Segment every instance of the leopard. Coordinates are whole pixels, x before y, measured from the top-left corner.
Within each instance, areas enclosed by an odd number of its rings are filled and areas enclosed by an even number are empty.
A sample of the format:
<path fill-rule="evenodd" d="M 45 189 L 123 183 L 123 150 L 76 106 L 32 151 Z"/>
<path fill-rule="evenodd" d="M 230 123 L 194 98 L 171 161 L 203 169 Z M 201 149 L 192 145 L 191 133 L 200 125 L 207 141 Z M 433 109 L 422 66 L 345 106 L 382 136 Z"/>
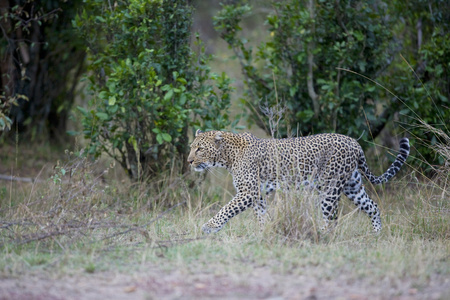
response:
<path fill-rule="evenodd" d="M 202 226 L 202 231 L 207 234 L 218 232 L 231 218 L 252 207 L 260 226 L 264 226 L 267 208 L 267 196 L 280 189 L 308 186 L 318 192 L 318 198 L 324 224 L 323 228 L 327 228 L 330 222 L 336 220 L 339 201 L 342 193 L 370 218 L 374 232 L 378 234 L 382 228 L 380 213 L 377 203 L 370 198 L 363 183 L 363 176 L 371 183 L 377 185 L 387 182 L 396 175 L 409 156 L 410 150 L 409 139 L 405 137 L 399 140 L 399 151 L 394 161 L 382 175 L 376 176 L 370 171 L 362 148 L 356 139 L 338 133 L 326 133 L 304 136 L 278 139 L 274 138 L 261 139 L 250 133 L 235 133 L 223 131 L 205 131 L 197 130 L 191 145 L 187 161 L 195 171 L 201 172 L 216 168 L 225 168 L 232 176 L 236 194 L 218 213 Z"/>

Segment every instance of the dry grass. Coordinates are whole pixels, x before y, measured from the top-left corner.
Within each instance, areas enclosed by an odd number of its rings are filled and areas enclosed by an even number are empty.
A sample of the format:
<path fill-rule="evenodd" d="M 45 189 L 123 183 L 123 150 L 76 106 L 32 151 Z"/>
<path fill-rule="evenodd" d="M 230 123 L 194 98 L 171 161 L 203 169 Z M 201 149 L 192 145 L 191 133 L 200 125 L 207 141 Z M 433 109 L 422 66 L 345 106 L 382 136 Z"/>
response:
<path fill-rule="evenodd" d="M 264 235 L 269 241 L 273 239 L 284 239 L 290 243 L 301 243 L 306 240 L 318 243 L 321 234 L 320 229 L 323 224 L 319 202 L 318 195 L 311 190 L 307 189 L 301 189 L 294 192 L 287 192 L 279 191 L 274 198 L 272 202 L 269 206 L 269 221 L 264 230 Z"/>
<path fill-rule="evenodd" d="M 130 183 L 122 182 L 115 182 L 108 184 L 107 174 L 114 166 L 105 166 L 97 161 L 92 161 L 81 155 L 68 154 L 65 163 L 58 162 L 50 178 L 44 179 L 40 178 L 32 184 L 28 184 L 28 191 L 22 191 L 20 196 L 10 190 L 10 196 L 6 195 L 6 191 L 13 186 L 6 184 L 3 188 L 5 196 L 1 198 L 0 245 L 6 248 L 29 244 L 52 251 L 60 249 L 64 251 L 79 243 L 92 244 L 100 242 L 106 245 L 119 241 L 120 237 L 133 233 L 149 238 L 145 229 L 165 214 L 186 202 L 182 200 L 177 203 L 165 200 L 186 193 L 181 189 L 173 189 L 174 185 L 180 184 L 181 178 L 174 178 L 161 190 L 156 189 L 157 182 L 149 186 L 142 184 L 130 187 Z M 122 183 L 125 187 L 118 187 Z"/>
<path fill-rule="evenodd" d="M 440 182 L 440 187 L 442 187 L 442 197 L 450 198 L 450 141 L 450 137 L 447 133 L 440 129 L 434 127 L 428 124 L 421 120 L 419 120 L 421 126 L 425 132 L 429 132 L 433 134 L 436 138 L 438 142 L 434 145 L 428 146 L 433 149 L 438 156 L 442 158 L 443 162 L 441 166 L 430 166 L 436 173 L 436 180 Z"/>

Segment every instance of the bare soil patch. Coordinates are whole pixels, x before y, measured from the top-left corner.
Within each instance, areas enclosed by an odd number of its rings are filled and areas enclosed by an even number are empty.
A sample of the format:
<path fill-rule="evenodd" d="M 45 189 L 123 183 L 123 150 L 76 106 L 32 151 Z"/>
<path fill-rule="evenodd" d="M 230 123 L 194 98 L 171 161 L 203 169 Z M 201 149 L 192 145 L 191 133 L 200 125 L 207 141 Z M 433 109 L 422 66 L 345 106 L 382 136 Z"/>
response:
<path fill-rule="evenodd" d="M 83 273 L 72 275 L 65 275 L 59 278 L 46 276 L 45 274 L 26 275 L 13 278 L 3 278 L 0 282 L 0 299 L 29 299 L 33 300 L 42 299 L 106 299 L 110 300 L 121 299 L 274 299 L 350 299 L 358 300 L 373 299 L 448 299 L 450 295 L 450 278 L 431 278 L 426 286 L 418 287 L 411 281 L 398 280 L 394 282 L 390 281 L 372 282 L 368 279 L 354 280 L 348 280 L 344 274 L 338 278 L 316 278 L 308 276 L 308 270 L 304 270 L 304 275 L 277 274 L 267 267 L 258 267 L 249 272 L 224 274 L 219 267 L 214 271 L 204 272 L 200 270 L 193 272 L 184 268 L 168 270 L 164 270 L 155 265 L 146 265 L 141 271 L 128 274 L 120 274 L 116 272 L 100 272 L 91 274 Z"/>

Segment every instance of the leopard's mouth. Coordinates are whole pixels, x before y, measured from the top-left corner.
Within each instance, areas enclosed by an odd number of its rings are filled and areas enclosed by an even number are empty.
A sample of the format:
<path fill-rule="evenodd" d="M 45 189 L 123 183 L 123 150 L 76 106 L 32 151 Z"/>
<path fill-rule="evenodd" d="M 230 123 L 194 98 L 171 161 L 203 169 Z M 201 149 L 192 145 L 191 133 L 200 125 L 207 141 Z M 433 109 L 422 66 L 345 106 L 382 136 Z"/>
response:
<path fill-rule="evenodd" d="M 194 166 L 194 170 L 198 172 L 201 172 L 207 169 L 208 167 L 206 163 L 201 163 L 196 166 Z"/>

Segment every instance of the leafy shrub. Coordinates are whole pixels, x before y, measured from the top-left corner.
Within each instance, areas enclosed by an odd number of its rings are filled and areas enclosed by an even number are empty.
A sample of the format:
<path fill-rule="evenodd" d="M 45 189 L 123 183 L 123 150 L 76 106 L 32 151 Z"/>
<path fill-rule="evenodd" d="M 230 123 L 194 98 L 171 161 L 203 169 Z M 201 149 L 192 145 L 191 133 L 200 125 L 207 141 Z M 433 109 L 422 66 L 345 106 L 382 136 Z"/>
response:
<path fill-rule="evenodd" d="M 267 15 L 266 21 L 270 37 L 256 49 L 248 46 L 246 39 L 239 36 L 241 19 L 252 11 L 249 5 L 225 5 L 215 19 L 215 24 L 224 39 L 234 51 L 241 63 L 248 87 L 248 98 L 245 103 L 252 112 L 252 119 L 263 128 L 268 128 L 257 116 L 257 108 L 263 103 L 273 107 L 279 100 L 286 104 L 286 124 L 278 133 L 283 136 L 298 132 L 304 134 L 332 131 L 358 136 L 367 128 L 367 120 L 371 123 L 372 130 L 384 123 L 388 111 L 380 118 L 375 99 L 379 98 L 380 90 L 375 87 L 373 83 L 339 69 L 346 68 L 365 75 L 375 80 L 381 77 L 383 71 L 390 63 L 393 44 L 388 22 L 383 17 L 387 7 L 378 1 L 369 1 L 353 4 L 348 1 L 331 2 L 321 1 L 272 1 L 273 12 Z M 390 102 L 385 99 L 382 105 L 387 106 Z"/>
<path fill-rule="evenodd" d="M 1 102 L 0 103 L 0 131 L 2 131 L 6 129 L 10 130 L 11 129 L 12 121 L 9 117 L 10 110 L 12 105 L 17 105 L 17 96 L 13 97 L 7 97 L 3 95 L 0 95 Z M 19 95 L 22 99 L 29 100 L 23 95 Z"/>
<path fill-rule="evenodd" d="M 92 96 L 89 109 L 79 108 L 82 114 L 83 133 L 90 141 L 88 153 L 97 156 L 105 152 L 117 161 L 127 170 L 130 177 L 135 180 L 145 176 L 152 176 L 168 168 L 174 160 L 185 163 L 185 158 L 188 148 L 188 127 L 222 129 L 230 124 L 226 111 L 230 104 L 230 79 L 223 73 L 219 75 L 211 73 L 207 64 L 211 58 L 205 54 L 201 41 L 195 37 L 196 52 L 190 48 L 191 37 L 192 7 L 184 0 L 155 1 L 147 0 L 132 0 L 116 2 L 111 6 L 109 2 L 86 0 L 85 8 L 74 21 L 74 26 L 87 43 L 90 63 L 86 77 Z"/>
<path fill-rule="evenodd" d="M 267 37 L 257 48 L 253 48 L 246 37 L 242 35 L 241 21 L 254 10 L 251 6 L 240 4 L 224 5 L 215 19 L 216 28 L 238 58 L 247 84 L 247 97 L 243 101 L 250 111 L 250 120 L 270 133 L 269 121 L 259 117 L 259 106 L 274 106 L 278 103 L 284 103 L 286 107 L 284 126 L 280 127 L 278 135 L 283 136 L 324 132 L 338 132 L 358 138 L 365 131 L 365 137 L 375 138 L 393 120 L 398 121 L 416 141 L 413 146 L 419 151 L 415 155 L 429 162 L 424 164 L 417 160 L 413 163 L 427 167 L 431 163 L 443 163 L 429 148 L 429 140 L 433 146 L 440 142 L 433 134 L 424 131 L 420 124 L 424 122 L 447 132 L 450 118 L 450 90 L 449 86 L 450 36 L 448 17 L 449 1 L 382 1 L 378 0 L 362 1 L 310 1 L 285 0 L 272 2 L 266 18 Z M 377 86 L 374 81 L 391 90 L 392 94 Z M 416 72 L 412 76 L 411 69 Z"/>
<path fill-rule="evenodd" d="M 415 84 L 409 84 L 404 87 L 403 94 L 403 98 L 408 107 L 401 110 L 401 121 L 407 124 L 412 122 L 412 126 L 405 126 L 411 134 L 418 142 L 417 147 L 419 151 L 420 162 L 424 165 L 435 164 L 444 165 L 445 161 L 444 156 L 436 155 L 434 148 L 444 145 L 448 146 L 449 140 L 443 137 L 450 135 L 450 89 L 449 85 L 450 79 L 450 26 L 447 26 L 446 30 L 442 27 L 435 29 L 430 40 L 424 44 L 418 54 L 418 58 L 420 66 L 415 73 L 415 78 L 409 80 L 415 82 Z M 404 74 L 411 73 L 410 69 L 403 68 Z"/>

